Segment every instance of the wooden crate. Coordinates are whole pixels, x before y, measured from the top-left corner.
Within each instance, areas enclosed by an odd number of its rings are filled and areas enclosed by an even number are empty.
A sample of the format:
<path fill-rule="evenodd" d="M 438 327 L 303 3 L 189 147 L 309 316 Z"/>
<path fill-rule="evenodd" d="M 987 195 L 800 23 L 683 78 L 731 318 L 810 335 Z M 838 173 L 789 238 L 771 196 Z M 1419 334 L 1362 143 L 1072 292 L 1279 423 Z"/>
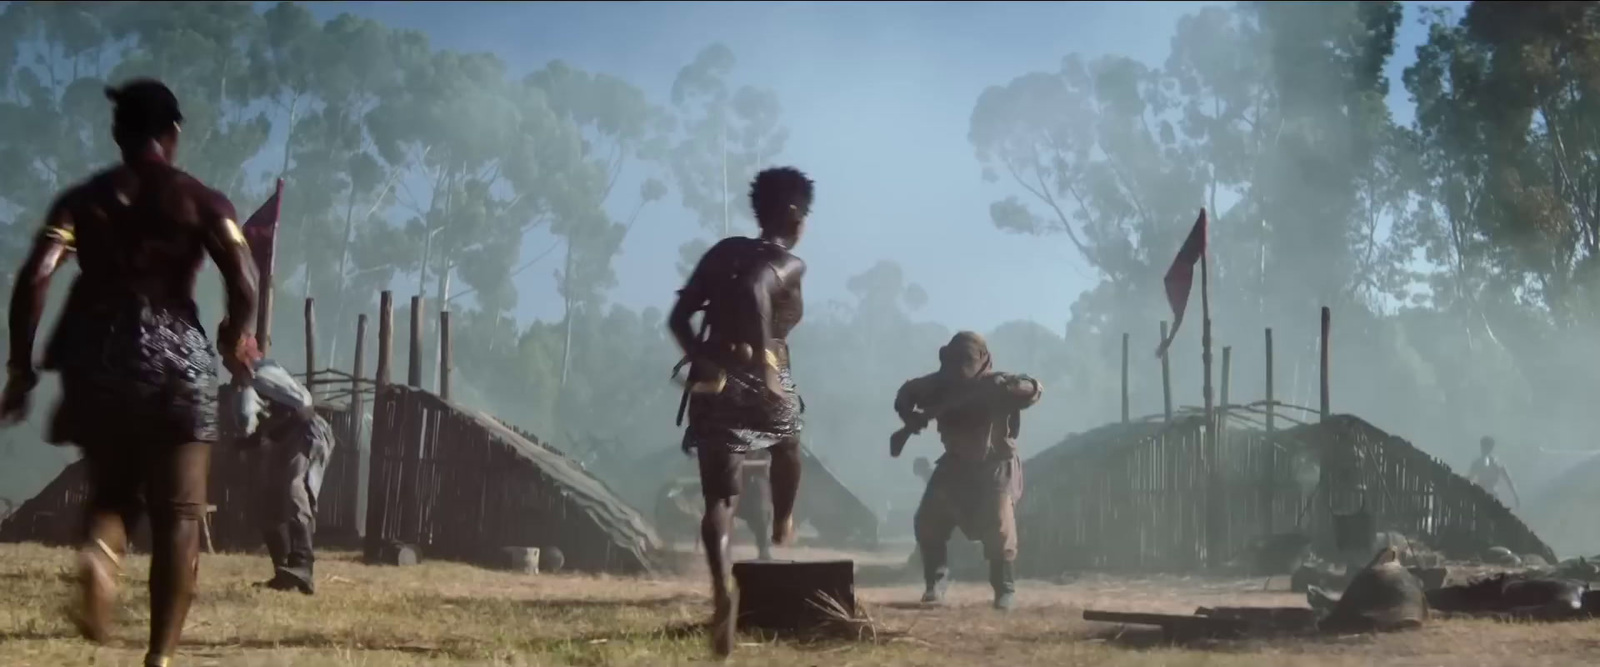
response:
<path fill-rule="evenodd" d="M 849 560 L 807 562 L 783 561 L 743 561 L 734 563 L 732 571 L 739 593 L 739 627 L 792 630 L 816 626 L 838 615 L 823 610 L 839 608 L 846 615 L 853 618 L 856 612 L 854 589 L 854 562 Z"/>

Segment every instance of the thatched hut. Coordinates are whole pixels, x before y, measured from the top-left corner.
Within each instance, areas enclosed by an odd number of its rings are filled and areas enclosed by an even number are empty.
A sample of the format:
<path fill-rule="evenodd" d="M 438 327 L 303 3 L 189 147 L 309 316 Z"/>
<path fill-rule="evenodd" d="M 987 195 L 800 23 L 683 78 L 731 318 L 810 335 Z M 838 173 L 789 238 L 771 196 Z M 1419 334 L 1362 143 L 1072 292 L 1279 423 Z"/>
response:
<path fill-rule="evenodd" d="M 819 546 L 844 549 L 857 548 L 873 549 L 879 545 L 880 518 L 832 472 L 809 448 L 802 445 L 801 452 L 803 474 L 795 509 L 796 525 L 808 525 L 816 531 Z M 664 538 L 673 541 L 696 540 L 699 536 L 698 528 L 703 505 L 699 491 L 699 480 L 693 460 L 676 448 L 644 458 L 649 470 L 657 473 L 648 477 L 654 484 L 655 495 L 649 498 L 654 507 L 655 526 Z"/>
<path fill-rule="evenodd" d="M 254 508 L 259 491 L 256 485 L 259 468 L 253 453 L 222 444 L 214 448 L 208 488 L 210 502 L 216 509 L 209 517 L 211 539 L 216 550 L 252 551 L 263 543 Z M 80 459 L 66 466 L 51 483 L 0 522 L 0 542 L 38 542 L 54 545 L 76 544 L 82 537 L 82 519 L 89 489 L 87 464 Z M 359 471 L 361 454 L 351 413 L 344 405 L 317 404 L 316 412 L 331 423 L 337 443 L 327 466 L 317 508 L 317 537 L 321 545 L 353 546 L 358 533 L 356 503 L 359 496 Z M 134 545 L 143 549 L 146 544 L 146 531 L 142 525 L 134 530 Z"/>
<path fill-rule="evenodd" d="M 643 573 L 659 569 L 660 541 L 647 521 L 578 463 L 554 448 L 509 427 L 487 413 L 462 408 L 420 389 L 391 385 L 380 392 L 374 408 L 367 519 L 368 544 L 397 542 L 417 547 L 427 557 L 473 561 L 493 559 L 503 547 L 559 548 L 567 568 L 592 572 Z"/>
<path fill-rule="evenodd" d="M 1418 539 L 1451 557 L 1476 557 L 1494 545 L 1553 558 L 1551 550 L 1497 500 L 1438 460 L 1352 415 L 1334 415 L 1324 421 L 1268 432 L 1236 414 L 1224 418 L 1214 471 L 1206 465 L 1203 416 L 1190 412 L 1168 421 L 1156 418 L 1110 425 L 1071 437 L 1025 462 L 1027 492 L 1017 512 L 1021 544 L 1019 569 L 1030 576 L 1047 576 L 1070 570 L 1190 571 L 1241 561 L 1262 538 L 1285 532 L 1303 532 L 1320 548 L 1331 549 L 1333 516 L 1364 508 L 1374 515 L 1379 530 L 1394 530 Z"/>

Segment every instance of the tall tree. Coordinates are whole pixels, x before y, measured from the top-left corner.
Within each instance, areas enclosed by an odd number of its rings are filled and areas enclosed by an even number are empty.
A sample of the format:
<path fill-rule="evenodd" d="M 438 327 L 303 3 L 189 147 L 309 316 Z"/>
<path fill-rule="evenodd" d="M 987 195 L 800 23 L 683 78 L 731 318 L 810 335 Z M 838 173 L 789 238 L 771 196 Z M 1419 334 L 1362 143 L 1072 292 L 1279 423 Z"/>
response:
<path fill-rule="evenodd" d="M 1119 292 L 1118 303 L 1139 303 L 1132 294 L 1152 293 L 1153 266 L 1170 253 L 1203 195 L 1193 165 L 1173 159 L 1177 138 L 1168 113 L 1175 103 L 1161 85 L 1160 73 L 1128 58 L 1110 56 L 1087 62 L 1076 56 L 1067 56 L 1058 71 L 1025 74 L 1002 86 L 991 86 L 981 94 L 972 113 L 968 136 L 989 183 L 1002 181 L 1029 200 L 1011 194 L 990 205 L 991 222 L 1002 231 L 1034 235 L 1063 234 L 1081 258 Z"/>
<path fill-rule="evenodd" d="M 781 106 L 775 90 L 751 85 L 736 85 L 729 80 L 737 63 L 732 51 L 720 43 L 707 46 L 679 71 L 671 90 L 671 103 L 680 115 L 681 134 L 670 155 L 670 164 L 684 206 L 695 213 L 701 226 L 718 238 L 727 237 L 753 221 L 753 215 L 744 199 L 748 185 L 763 165 L 770 164 L 783 150 L 789 132 L 781 123 Z M 699 238 L 680 249 L 680 271 L 686 276 L 694 261 L 710 244 Z"/>
<path fill-rule="evenodd" d="M 560 384 L 565 387 L 571 367 L 575 307 L 598 307 L 604 290 L 615 284 L 611 263 L 645 206 L 665 196 L 665 185 L 652 175 L 642 180 L 636 199 L 624 205 L 630 210 L 625 221 L 613 220 L 606 205 L 614 202 L 614 191 L 629 167 L 643 163 L 646 172 L 664 157 L 671 119 L 663 110 L 649 103 L 642 91 L 619 78 L 577 70 L 558 60 L 527 77 L 525 84 L 544 93 L 558 117 L 571 124 L 582 137 L 582 171 L 591 176 L 582 183 L 571 182 L 559 195 L 569 201 L 562 206 L 563 214 L 553 221 L 552 231 L 564 240 L 565 261 L 555 277 L 563 300 L 564 336 Z"/>

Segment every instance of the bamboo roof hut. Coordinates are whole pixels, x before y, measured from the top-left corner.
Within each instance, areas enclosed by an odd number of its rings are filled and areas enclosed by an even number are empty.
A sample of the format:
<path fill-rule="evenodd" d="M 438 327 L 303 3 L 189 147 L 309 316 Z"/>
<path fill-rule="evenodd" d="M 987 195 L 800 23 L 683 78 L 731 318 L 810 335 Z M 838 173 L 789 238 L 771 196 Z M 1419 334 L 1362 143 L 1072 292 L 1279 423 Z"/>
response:
<path fill-rule="evenodd" d="M 849 489 L 809 448 L 801 445 L 802 466 L 801 487 L 795 510 L 797 523 L 809 523 L 816 531 L 821 545 L 837 548 L 872 548 L 878 545 L 880 520 L 870 507 Z M 645 459 L 650 469 L 661 472 L 649 480 L 656 492 L 650 500 L 656 504 L 654 512 L 657 531 L 665 535 L 670 533 L 679 538 L 697 539 L 700 512 L 699 481 L 692 461 L 675 448 L 670 451 L 654 454 Z M 671 501 L 667 499 L 669 488 L 678 492 Z M 683 497 L 692 497 L 692 502 L 684 501 Z M 690 488 L 694 493 L 685 495 Z"/>
<path fill-rule="evenodd" d="M 259 491 L 257 486 L 259 467 L 253 453 L 222 445 L 214 450 L 207 492 L 216 510 L 209 516 L 211 544 L 218 550 L 253 551 L 261 546 L 261 532 L 252 510 Z M 80 459 L 66 466 L 51 483 L 0 522 L 0 542 L 38 542 L 58 546 L 75 544 L 82 538 L 82 519 L 89 492 L 88 464 Z M 351 546 L 360 529 L 356 524 L 359 483 L 360 450 L 351 411 L 342 404 L 319 403 L 315 410 L 331 424 L 337 442 L 324 473 L 324 480 L 317 504 L 317 538 L 320 545 Z M 147 547 L 147 531 L 142 525 L 133 531 L 132 543 L 139 548 Z"/>
<path fill-rule="evenodd" d="M 1600 452 L 1574 452 L 1560 457 L 1563 470 L 1547 482 L 1532 488 L 1522 487 L 1525 495 L 1521 513 L 1543 534 L 1549 536 L 1554 545 L 1569 556 L 1591 556 L 1600 552 L 1600 523 L 1591 512 L 1600 500 L 1600 485 L 1595 484 L 1600 478 Z M 1557 458 L 1554 454 L 1544 458 Z M 1523 484 L 1528 482 L 1519 476 Z"/>
<path fill-rule="evenodd" d="M 660 539 L 646 520 L 576 461 L 527 433 L 520 433 L 487 413 L 462 408 L 421 389 L 392 385 L 380 391 L 374 409 L 367 520 L 368 534 L 381 542 L 399 542 L 417 547 L 428 557 L 482 562 L 494 558 L 502 547 L 557 548 L 563 553 L 566 567 L 580 571 L 645 574 L 659 570 Z"/>
<path fill-rule="evenodd" d="M 1282 532 L 1303 532 L 1324 550 L 1332 547 L 1332 516 L 1364 508 L 1374 515 L 1378 529 L 1399 531 L 1455 558 L 1477 557 L 1494 545 L 1554 559 L 1552 550 L 1496 499 L 1436 458 L 1352 415 L 1333 415 L 1324 420 L 1272 431 L 1256 428 L 1247 406 L 1223 411 L 1215 474 L 1209 474 L 1204 455 L 1204 416 L 1187 410 L 1166 421 L 1159 417 L 1114 424 L 1072 436 L 1024 463 L 1028 489 L 1017 510 L 1021 547 L 1018 567 L 1027 576 L 1049 576 L 1072 570 L 1192 571 L 1240 560 L 1261 539 Z"/>

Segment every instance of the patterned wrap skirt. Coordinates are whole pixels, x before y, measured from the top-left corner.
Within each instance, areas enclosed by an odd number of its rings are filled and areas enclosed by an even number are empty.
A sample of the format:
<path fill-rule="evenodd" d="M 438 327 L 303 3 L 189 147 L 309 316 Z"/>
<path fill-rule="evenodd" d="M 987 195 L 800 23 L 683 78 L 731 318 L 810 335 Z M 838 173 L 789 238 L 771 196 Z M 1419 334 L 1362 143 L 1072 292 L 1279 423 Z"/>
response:
<path fill-rule="evenodd" d="M 726 369 L 726 383 L 720 393 L 692 393 L 688 409 L 688 426 L 685 432 L 683 446 L 685 450 L 693 448 L 719 448 L 736 454 L 765 449 L 784 441 L 798 437 L 802 429 L 803 402 L 799 395 L 787 363 L 779 363 L 778 377 L 784 393 L 781 398 L 771 396 L 766 390 L 758 369 Z"/>
<path fill-rule="evenodd" d="M 45 438 L 51 443 L 97 446 L 136 439 L 140 445 L 165 445 L 218 440 L 216 400 L 217 363 L 192 303 L 160 306 L 138 299 L 128 299 L 113 303 L 101 302 L 88 307 L 70 303 L 47 349 L 43 367 L 60 372 L 62 396 Z"/>

